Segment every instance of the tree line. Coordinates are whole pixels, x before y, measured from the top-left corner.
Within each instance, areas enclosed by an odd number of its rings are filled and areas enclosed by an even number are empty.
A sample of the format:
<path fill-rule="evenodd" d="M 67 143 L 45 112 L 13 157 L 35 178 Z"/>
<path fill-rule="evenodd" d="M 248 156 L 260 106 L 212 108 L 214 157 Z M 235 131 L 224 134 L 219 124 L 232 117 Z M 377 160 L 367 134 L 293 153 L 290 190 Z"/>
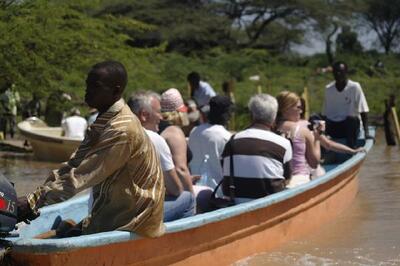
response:
<path fill-rule="evenodd" d="M 160 55 L 166 57 L 174 53 L 184 56 L 195 58 L 211 51 L 230 53 L 252 49 L 266 51 L 268 55 L 280 55 L 289 53 L 293 44 L 307 43 L 309 34 L 325 42 L 326 64 L 331 63 L 335 58 L 335 53 L 362 53 L 363 49 L 357 35 L 360 30 L 374 31 L 378 37 L 376 41 L 386 54 L 394 52 L 400 47 L 400 1 L 382 0 L 216 0 L 94 0 L 90 1 L 68 0 L 0 0 L 0 87 L 8 82 L 17 83 L 27 93 L 35 92 L 44 96 L 49 92 L 62 87 L 82 87 L 82 75 L 93 62 L 100 59 L 111 58 L 129 61 L 128 70 L 146 76 L 141 70 L 154 73 L 158 71 L 157 61 Z M 168 78 L 173 74 L 164 74 Z M 156 81 L 151 85 L 157 85 Z"/>

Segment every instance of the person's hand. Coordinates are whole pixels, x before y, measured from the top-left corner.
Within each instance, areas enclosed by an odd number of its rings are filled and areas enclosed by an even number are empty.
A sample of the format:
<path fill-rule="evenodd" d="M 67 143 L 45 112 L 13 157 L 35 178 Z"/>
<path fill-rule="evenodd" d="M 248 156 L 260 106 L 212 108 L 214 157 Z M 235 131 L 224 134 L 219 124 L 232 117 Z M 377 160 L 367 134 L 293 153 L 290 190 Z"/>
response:
<path fill-rule="evenodd" d="M 37 218 L 40 214 L 41 213 L 36 213 L 32 211 L 28 202 L 27 197 L 23 196 L 24 197 L 19 197 L 17 200 L 17 221 L 18 223 L 24 221 L 22 222 L 31 223 L 29 222 Z"/>
<path fill-rule="evenodd" d="M 192 180 L 192 184 L 196 184 L 201 178 L 201 175 L 193 175 L 191 176 Z"/>
<path fill-rule="evenodd" d="M 362 152 L 366 153 L 366 149 L 364 147 L 361 147 L 357 148 L 353 151 L 356 151 L 353 153 L 357 153 Z"/>

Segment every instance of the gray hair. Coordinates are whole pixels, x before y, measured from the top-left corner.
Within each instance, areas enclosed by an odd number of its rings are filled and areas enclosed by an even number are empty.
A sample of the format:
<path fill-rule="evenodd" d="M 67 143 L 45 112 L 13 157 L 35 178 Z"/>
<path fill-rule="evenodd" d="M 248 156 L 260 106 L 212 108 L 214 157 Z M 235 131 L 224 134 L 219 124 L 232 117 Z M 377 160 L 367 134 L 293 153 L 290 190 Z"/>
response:
<path fill-rule="evenodd" d="M 145 110 L 149 112 L 152 112 L 152 108 L 151 103 L 152 99 L 154 98 L 160 101 L 160 95 L 152 91 L 140 91 L 133 93 L 129 98 L 127 103 L 133 113 L 137 115 L 141 112 L 139 111 Z"/>
<path fill-rule="evenodd" d="M 258 94 L 253 96 L 252 96 L 250 100 L 249 99 L 248 107 L 251 113 L 252 118 L 253 122 L 260 122 L 269 124 L 273 124 L 276 118 L 278 107 L 278 103 L 275 97 L 272 96 L 268 94 Z"/>

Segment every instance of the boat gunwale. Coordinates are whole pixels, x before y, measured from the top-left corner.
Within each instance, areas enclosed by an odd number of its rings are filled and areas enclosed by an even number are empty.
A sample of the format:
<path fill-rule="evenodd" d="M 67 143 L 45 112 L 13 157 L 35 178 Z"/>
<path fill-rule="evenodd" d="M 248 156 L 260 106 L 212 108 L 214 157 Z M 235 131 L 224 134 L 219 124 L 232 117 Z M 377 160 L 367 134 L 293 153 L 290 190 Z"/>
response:
<path fill-rule="evenodd" d="M 271 195 L 267 197 L 258 199 L 230 207 L 170 222 L 165 223 L 166 227 L 166 234 L 188 230 L 234 217 L 244 213 L 255 211 L 290 199 L 329 182 L 358 164 L 365 158 L 367 153 L 373 147 L 373 140 L 368 139 L 364 146 L 366 152 L 357 153 L 345 162 L 339 165 L 335 168 L 327 172 L 324 176 L 320 177 L 300 186 Z M 60 239 L 18 239 L 13 241 L 14 252 L 25 252 L 29 250 L 29 253 L 58 252 L 65 252 L 69 250 L 94 247 L 104 245 L 135 240 L 142 238 L 135 233 L 120 231 L 112 231 L 76 237 Z M 74 200 L 82 200 L 80 197 L 72 200 L 43 208 L 41 212 L 50 212 L 62 208 L 62 205 L 69 205 Z"/>

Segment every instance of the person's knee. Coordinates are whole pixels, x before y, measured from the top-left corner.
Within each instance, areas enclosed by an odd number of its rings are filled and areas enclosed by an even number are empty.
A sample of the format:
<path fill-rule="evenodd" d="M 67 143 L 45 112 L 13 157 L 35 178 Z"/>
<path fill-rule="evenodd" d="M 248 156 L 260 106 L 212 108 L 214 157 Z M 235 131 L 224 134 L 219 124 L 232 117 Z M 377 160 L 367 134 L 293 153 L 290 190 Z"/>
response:
<path fill-rule="evenodd" d="M 207 212 L 213 209 L 211 207 L 210 204 L 210 199 L 213 192 L 213 190 L 209 189 L 204 189 L 206 190 L 202 190 L 198 193 L 196 198 L 197 210 L 198 213 Z"/>
<path fill-rule="evenodd" d="M 358 117 L 353 117 L 349 116 L 347 117 L 346 117 L 345 121 L 344 121 L 346 125 L 346 127 L 359 127 L 360 123 L 360 121 Z"/>

